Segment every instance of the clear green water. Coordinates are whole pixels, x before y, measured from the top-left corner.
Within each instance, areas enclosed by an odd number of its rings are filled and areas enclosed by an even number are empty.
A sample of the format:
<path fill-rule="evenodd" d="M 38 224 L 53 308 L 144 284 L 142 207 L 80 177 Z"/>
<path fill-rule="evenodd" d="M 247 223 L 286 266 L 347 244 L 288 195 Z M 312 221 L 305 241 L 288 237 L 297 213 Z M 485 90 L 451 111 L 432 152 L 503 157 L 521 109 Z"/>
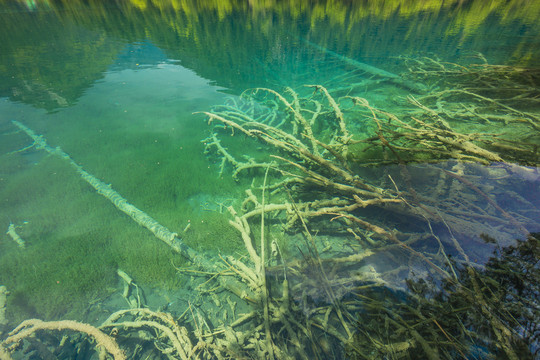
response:
<path fill-rule="evenodd" d="M 203 305 L 208 299 L 194 291 L 190 275 L 176 268 L 191 268 L 191 264 L 96 193 L 64 160 L 34 147 L 19 152 L 33 142 L 11 122 L 17 120 L 43 136 L 51 147 L 60 146 L 74 161 L 172 232 L 177 232 L 188 246 L 220 263 L 219 254 L 241 256 L 247 253 L 239 233 L 230 225 L 226 206 L 240 207 L 253 178 L 260 186 L 264 172 L 253 171 L 233 180 L 230 167 L 219 177 L 219 158 L 206 152 L 202 141 L 213 131 L 201 114 L 254 86 L 282 90 L 286 85 L 297 90 L 306 84 L 322 84 L 331 89 L 355 84 L 367 76 L 343 59 L 350 59 L 397 75 L 407 72 L 407 63 L 402 57 L 435 57 L 450 63 L 468 64 L 475 53 L 481 53 L 492 64 L 538 69 L 540 65 L 540 7 L 537 2 L 493 2 L 489 7 L 480 1 L 439 3 L 409 1 L 402 4 L 336 1 L 253 2 L 217 1 L 211 2 L 142 1 L 98 2 L 0 1 L 0 234 L 13 224 L 26 245 L 23 250 L 7 234 L 0 237 L 0 283 L 9 289 L 3 334 L 24 319 L 73 319 L 98 325 L 109 313 L 129 306 L 121 297 L 123 284 L 115 272 L 120 268 L 130 275 L 146 293 L 148 307 L 166 309 L 178 318 L 192 301 Z M 477 239 L 494 227 L 503 245 L 513 245 L 515 239 L 526 239 L 520 228 L 532 233 L 540 231 L 540 185 L 537 159 L 517 161 L 528 169 L 508 175 L 493 164 L 494 172 L 469 164 L 475 180 L 494 191 L 487 195 L 521 223 L 483 221 L 479 228 L 455 229 L 462 247 L 476 263 L 484 264 L 497 248 Z M 405 98 L 411 89 L 383 81 L 358 89 L 354 94 L 387 111 L 401 111 L 396 100 Z M 426 224 L 386 214 L 384 208 L 366 209 L 358 215 L 430 237 Z M 224 145 L 240 159 L 244 154 L 266 161 L 268 155 L 259 142 L 221 132 Z M 349 235 L 320 232 L 316 237 L 322 251 L 339 239 L 343 248 L 329 253 L 329 258 L 359 252 L 368 248 Z M 441 180 L 430 165 L 410 165 L 413 185 L 421 196 L 427 196 Z M 289 258 L 298 260 L 303 242 L 300 227 L 291 233 L 275 232 L 274 236 Z M 397 165 L 361 168 L 357 173 L 372 181 L 391 174 L 401 190 L 408 186 Z M 481 212 L 486 219 L 493 214 L 493 204 L 468 187 L 471 213 Z M 460 132 L 503 132 L 504 124 L 458 124 Z M 351 267 L 355 271 L 369 265 L 381 272 L 393 270 L 383 255 Z M 538 128 L 515 128 L 516 140 L 526 139 L 539 146 Z M 435 276 L 413 260 L 403 265 L 420 278 Z M 338 345 L 313 352 L 321 358 L 344 356 Z M 366 134 L 374 129 L 367 120 L 360 118 L 352 126 L 357 134 Z M 447 244 L 452 243 L 443 223 L 432 229 Z M 388 288 L 390 292 L 405 289 L 403 273 Z M 482 344 L 476 349 L 467 348 L 469 358 L 482 358 Z M 308 292 L 312 305 L 331 301 Z M 538 250 L 533 247 L 533 270 L 538 274 Z M 528 85 L 538 95 L 538 79 L 533 77 Z M 538 350 L 538 337 L 528 343 L 533 352 Z M 434 164 L 450 171 L 455 162 Z M 399 303 L 400 295 L 387 295 L 387 301 Z M 406 358 L 407 354 L 395 350 L 393 358 Z M 426 247 L 438 252 L 433 237 Z M 269 203 L 289 200 L 277 197 L 266 199 Z M 368 156 L 380 159 L 380 147 Z M 451 190 L 438 195 L 451 201 Z M 460 258 L 457 250 L 448 250 L 450 257 Z M 260 237 L 260 228 L 254 227 L 254 238 Z M 540 117 L 538 107 L 527 110 Z M 514 327 L 519 338 L 525 330 Z M 303 302 L 301 294 L 295 294 L 297 303 Z M 452 349 L 456 359 L 461 350 Z M 372 353 L 370 358 L 386 358 Z M 439 334 L 443 342 L 450 340 Z"/>

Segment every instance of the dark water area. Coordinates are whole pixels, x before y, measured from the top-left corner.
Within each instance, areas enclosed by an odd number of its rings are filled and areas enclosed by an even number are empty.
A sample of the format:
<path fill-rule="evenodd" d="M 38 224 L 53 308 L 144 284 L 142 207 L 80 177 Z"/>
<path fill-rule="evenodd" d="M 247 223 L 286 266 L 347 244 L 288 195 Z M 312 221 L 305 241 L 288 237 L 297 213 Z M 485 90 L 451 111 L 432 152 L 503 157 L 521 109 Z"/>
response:
<path fill-rule="evenodd" d="M 539 357 L 538 293 L 540 224 L 540 1 L 247 1 L 233 0 L 193 1 L 159 0 L 105 1 L 0 1 L 0 235 L 0 286 L 0 358 L 95 358 L 98 351 L 116 359 L 206 358 L 499 359 L 531 359 Z M 89 339 L 101 335 L 106 350 L 97 350 Z M 8 333 L 26 319 L 33 319 L 22 329 Z"/>

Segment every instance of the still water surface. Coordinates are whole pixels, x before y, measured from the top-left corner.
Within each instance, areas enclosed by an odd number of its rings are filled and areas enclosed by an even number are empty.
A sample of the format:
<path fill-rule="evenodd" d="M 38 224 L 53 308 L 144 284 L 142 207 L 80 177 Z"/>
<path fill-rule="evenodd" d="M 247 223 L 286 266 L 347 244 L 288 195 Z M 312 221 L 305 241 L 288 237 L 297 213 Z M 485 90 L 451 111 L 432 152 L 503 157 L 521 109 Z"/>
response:
<path fill-rule="evenodd" d="M 540 217 L 539 131 L 540 3 L 534 1 L 362 2 L 336 1 L 132 1 L 0 1 L 0 231 L 0 283 L 10 292 L 0 320 L 2 338 L 23 319 L 72 319 L 98 326 L 113 312 L 139 305 L 169 313 L 195 335 L 204 317 L 217 345 L 197 353 L 202 357 L 224 357 L 395 358 L 532 358 L 538 355 L 538 272 Z M 256 299 L 244 300 L 222 283 L 208 281 L 207 273 L 232 272 L 226 255 L 243 261 L 267 284 L 267 300 L 254 289 Z M 132 211 L 116 204 L 81 175 L 78 166 L 115 191 L 127 202 L 175 234 L 173 244 L 189 247 L 187 257 L 135 219 Z M 161 358 L 160 347 L 145 339 L 138 354 L 127 340 L 121 345 L 132 358 Z M 257 311 L 244 326 L 245 339 L 222 334 L 239 315 Z M 234 217 L 259 209 L 259 216 L 248 218 L 254 257 Z M 208 111 L 251 129 L 272 135 L 261 138 L 214 118 L 208 123 Z M 15 121 L 44 138 L 51 151 L 33 145 L 33 139 Z M 268 211 L 262 237 L 260 213 L 265 204 L 280 211 Z M 282 284 L 288 273 L 291 289 L 286 307 Z M 324 92 L 304 85 L 323 85 L 336 100 L 335 107 Z M 342 110 L 348 132 L 339 128 L 337 106 Z M 92 349 L 73 338 L 73 347 L 91 353 Z M 254 263 L 261 256 L 266 264 L 266 277 Z M 408 128 L 394 122 L 392 115 L 410 120 Z M 298 120 L 298 114 L 314 119 L 309 127 Z M 224 153 L 250 168 L 242 171 Z M 134 280 L 127 286 L 119 269 Z M 70 159 L 52 151 L 58 146 Z M 403 142 L 403 134 L 419 134 Z M 479 146 L 472 150 L 456 143 Z M 26 344 L 35 357 L 39 351 Z"/>

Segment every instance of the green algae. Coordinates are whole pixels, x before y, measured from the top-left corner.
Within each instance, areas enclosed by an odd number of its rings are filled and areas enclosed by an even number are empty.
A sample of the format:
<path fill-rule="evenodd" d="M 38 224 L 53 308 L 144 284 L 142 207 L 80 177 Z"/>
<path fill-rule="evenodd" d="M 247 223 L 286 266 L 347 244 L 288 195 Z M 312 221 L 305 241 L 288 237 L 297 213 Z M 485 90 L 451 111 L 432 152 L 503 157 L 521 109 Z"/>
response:
<path fill-rule="evenodd" d="M 16 153 L 6 156 L 1 169 L 7 185 L 0 189 L 0 194 L 9 213 L 2 213 L 1 220 L 7 226 L 11 221 L 18 225 L 28 222 L 17 230 L 27 244 L 27 250 L 19 249 L 14 242 L 3 241 L 3 259 L 0 265 L 0 281 L 8 287 L 13 295 L 8 298 L 11 317 L 18 320 L 38 315 L 47 319 L 69 316 L 79 318 L 89 301 L 109 296 L 115 287 L 120 292 L 116 270 L 120 268 L 130 274 L 140 286 L 179 289 L 183 284 L 183 278 L 177 275 L 176 268 L 186 266 L 185 259 L 174 253 L 149 232 L 134 223 L 80 179 L 68 164 L 39 150 L 31 149 L 24 153 Z M 179 155 L 183 149 L 171 146 L 170 142 L 165 146 L 169 151 L 142 152 L 135 163 L 148 169 L 149 181 L 133 181 L 132 163 L 122 164 L 124 153 L 120 152 L 108 158 L 108 167 L 116 169 L 108 177 L 123 194 L 134 199 L 133 203 L 181 234 L 195 248 L 202 250 L 213 249 L 228 252 L 239 248 L 238 236 L 220 212 L 205 212 L 192 217 L 193 210 L 185 202 L 186 197 L 205 186 L 212 192 L 212 186 L 206 186 L 215 181 L 215 175 L 203 158 L 199 164 Z M 182 168 L 188 168 L 189 175 L 201 178 L 200 182 L 185 181 L 186 186 L 182 186 Z M 161 141 L 156 136 L 136 140 L 153 148 Z M 233 181 L 220 181 L 219 191 L 227 190 L 223 184 L 235 185 Z M 200 150 L 199 141 L 184 150 Z M 82 159 L 89 170 L 94 164 L 88 159 Z M 96 173 L 106 172 L 102 167 L 97 167 Z M 186 233 L 182 232 L 188 223 L 192 224 Z"/>

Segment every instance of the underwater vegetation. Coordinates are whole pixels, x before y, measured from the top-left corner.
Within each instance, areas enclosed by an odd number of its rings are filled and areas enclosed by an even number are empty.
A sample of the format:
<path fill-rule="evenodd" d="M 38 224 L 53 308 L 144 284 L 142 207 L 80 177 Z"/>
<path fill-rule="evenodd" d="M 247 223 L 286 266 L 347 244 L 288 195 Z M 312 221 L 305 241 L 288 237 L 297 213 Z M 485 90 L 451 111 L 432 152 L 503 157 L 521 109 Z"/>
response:
<path fill-rule="evenodd" d="M 208 194 L 191 193 L 188 202 L 205 203 L 201 210 L 212 209 L 212 220 L 222 237 L 215 242 L 218 249 L 228 246 L 228 252 L 201 253 L 197 247 L 201 235 L 176 234 L 165 243 L 192 262 L 174 262 L 176 274 L 190 277 L 189 286 L 200 293 L 197 304 L 187 303 L 184 312 L 173 317 L 165 308 L 157 312 L 145 307 L 136 282 L 124 272 L 117 271 L 125 283 L 123 294 L 131 308 L 115 312 L 99 325 L 68 321 L 28 320 L 4 337 L 0 349 L 6 358 L 23 352 L 44 358 L 75 353 L 88 360 L 95 353 L 114 359 L 158 358 L 281 359 L 345 358 L 367 359 L 420 357 L 429 359 L 478 358 L 528 359 L 538 356 L 538 279 L 539 274 L 538 197 L 539 180 L 540 110 L 537 102 L 540 77 L 538 71 L 515 66 L 490 66 L 479 53 L 471 64 L 458 64 L 434 58 L 399 58 L 405 70 L 400 76 L 358 63 L 358 71 L 317 84 L 278 89 L 252 88 L 196 115 L 208 121 L 208 138 L 201 140 L 212 170 L 220 178 L 230 177 L 246 190 L 235 199 L 217 198 L 211 205 Z M 114 205 L 161 240 L 161 230 L 127 205 Z M 403 96 L 374 97 L 368 102 L 366 94 L 384 89 Z M 116 204 L 120 195 L 112 193 L 106 198 Z"/>
<path fill-rule="evenodd" d="M 430 359 L 453 358 L 505 358 L 532 359 L 538 357 L 540 336 L 539 313 L 537 294 L 540 289 L 536 280 L 540 274 L 538 263 L 540 256 L 540 234 L 534 232 L 525 240 L 518 240 L 517 244 L 504 248 L 497 248 L 483 268 L 462 267 L 456 264 L 456 278 L 445 280 L 440 289 L 435 290 L 430 283 L 431 279 L 409 280 L 407 286 L 408 294 L 385 291 L 370 291 L 362 294 L 363 305 L 367 310 L 359 315 L 358 332 L 349 348 L 351 358 L 364 359 L 362 355 L 356 354 L 360 348 L 364 354 L 368 348 L 375 357 L 406 358 L 413 347 L 415 355 Z M 494 238 L 484 237 L 487 242 L 497 242 Z M 485 341 L 494 336 L 496 341 Z M 430 343 L 437 343 L 433 348 Z"/>

